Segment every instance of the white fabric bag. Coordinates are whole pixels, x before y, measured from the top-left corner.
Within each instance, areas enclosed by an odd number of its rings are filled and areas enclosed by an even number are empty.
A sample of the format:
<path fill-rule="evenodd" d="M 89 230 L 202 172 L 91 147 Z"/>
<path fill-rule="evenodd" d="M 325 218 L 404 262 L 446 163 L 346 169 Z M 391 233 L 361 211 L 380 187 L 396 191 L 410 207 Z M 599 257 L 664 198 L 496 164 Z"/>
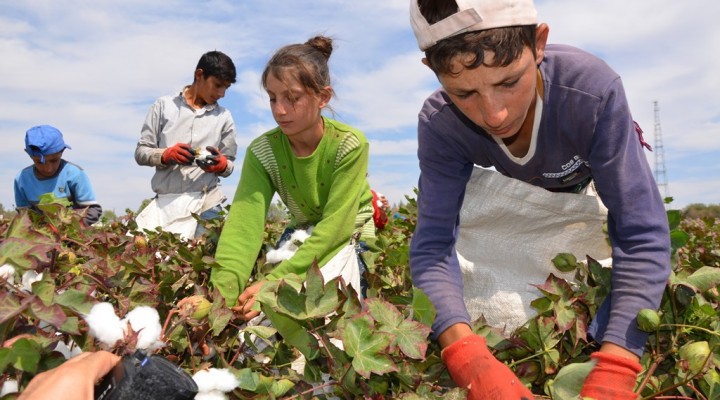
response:
<path fill-rule="evenodd" d="M 360 274 L 357 254 L 355 250 L 355 241 L 353 240 L 337 253 L 330 261 L 320 268 L 321 274 L 326 282 L 336 277 L 342 277 L 347 286 L 352 286 L 357 293 L 362 303 L 362 297 L 360 283 Z"/>
<path fill-rule="evenodd" d="M 612 253 L 602 229 L 607 217 L 607 210 L 595 194 L 554 193 L 487 169 L 475 168 L 469 181 L 460 215 L 460 230 L 456 246 L 463 274 L 465 303 L 472 320 L 484 315 L 489 325 L 511 332 L 536 315 L 536 310 L 529 304 L 542 295 L 532 284 L 543 284 L 551 273 L 572 282 L 575 272 L 563 273 L 554 267 L 551 260 L 559 253 L 572 253 L 581 261 L 588 255 L 598 260 L 609 258 Z"/>
<path fill-rule="evenodd" d="M 153 230 L 159 227 L 165 231 L 179 234 L 182 240 L 187 240 L 194 238 L 195 231 L 197 227 L 197 222 L 191 213 L 199 214 L 203 207 L 205 200 L 205 195 L 202 191 L 193 193 L 173 194 L 160 194 L 148 204 L 136 218 L 137 225 L 140 230 L 144 229 Z"/>

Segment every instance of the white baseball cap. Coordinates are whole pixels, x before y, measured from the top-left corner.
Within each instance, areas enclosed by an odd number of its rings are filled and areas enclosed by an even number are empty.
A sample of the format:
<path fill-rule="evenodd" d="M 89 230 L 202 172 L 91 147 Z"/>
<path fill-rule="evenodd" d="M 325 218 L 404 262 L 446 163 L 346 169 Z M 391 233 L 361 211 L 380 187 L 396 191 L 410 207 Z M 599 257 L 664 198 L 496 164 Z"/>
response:
<path fill-rule="evenodd" d="M 425 51 L 440 41 L 447 38 L 466 32 L 484 30 L 494 28 L 525 25 L 532 25 L 537 23 L 537 12 L 534 6 L 533 0 L 456 0 L 459 10 L 458 12 L 442 20 L 430 25 L 420 11 L 417 0 L 410 0 L 410 21 L 419 46 L 420 50 Z"/>

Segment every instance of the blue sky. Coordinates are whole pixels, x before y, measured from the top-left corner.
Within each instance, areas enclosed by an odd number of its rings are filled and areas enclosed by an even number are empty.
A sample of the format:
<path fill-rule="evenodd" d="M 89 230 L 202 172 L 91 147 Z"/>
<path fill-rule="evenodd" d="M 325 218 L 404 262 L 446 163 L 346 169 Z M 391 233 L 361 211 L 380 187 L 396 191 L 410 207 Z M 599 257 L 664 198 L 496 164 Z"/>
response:
<path fill-rule="evenodd" d="M 234 0 L 184 1 L 112 0 L 102 1 L 0 0 L 0 140 L 0 188 L 0 203 L 7 208 L 14 206 L 13 177 L 31 161 L 23 151 L 25 131 L 33 125 L 50 124 L 59 128 L 72 148 L 63 157 L 83 167 L 91 178 L 98 200 L 104 208 L 122 215 L 126 208 L 137 209 L 143 199 L 154 196 L 149 186 L 153 168 L 137 166 L 132 156 L 147 109 L 158 96 L 176 93 L 191 81 L 193 70 L 202 52 L 218 49 L 233 57 L 239 78 L 220 102 L 232 112 L 238 129 L 238 165 L 250 140 L 275 125 L 258 78 L 266 61 L 277 48 L 321 33 L 335 38 L 335 49 L 330 60 L 332 77 L 337 97 L 331 102 L 335 118 L 363 130 L 371 143 L 369 178 L 372 187 L 387 195 L 394 204 L 413 192 L 419 173 L 416 156 L 416 116 L 424 98 L 438 86 L 434 75 L 423 65 L 408 20 L 409 0 L 298 0 L 252 1 Z M 633 114 L 645 131 L 646 141 L 655 145 L 653 101 L 658 101 L 669 195 L 674 196 L 677 209 L 692 203 L 720 204 L 720 53 L 715 50 L 720 39 L 720 28 L 715 20 L 720 13 L 720 2 L 692 0 L 682 2 L 659 0 L 585 2 L 574 0 L 537 1 L 540 21 L 550 24 L 550 42 L 575 45 L 602 57 L 622 76 Z M 239 169 L 223 182 L 223 191 L 232 198 L 239 178 Z M 656 155 L 648 153 L 648 162 L 654 167 Z"/>

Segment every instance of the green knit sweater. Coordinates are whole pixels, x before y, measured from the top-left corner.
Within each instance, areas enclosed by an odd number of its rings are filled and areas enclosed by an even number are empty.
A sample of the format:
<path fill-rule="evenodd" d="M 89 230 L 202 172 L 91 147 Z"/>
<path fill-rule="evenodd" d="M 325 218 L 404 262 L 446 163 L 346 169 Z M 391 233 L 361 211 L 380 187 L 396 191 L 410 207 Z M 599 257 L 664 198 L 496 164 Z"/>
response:
<path fill-rule="evenodd" d="M 372 196 L 366 177 L 370 147 L 363 134 L 354 128 L 324 117 L 324 135 L 313 155 L 298 158 L 293 154 L 289 141 L 278 127 L 253 140 L 247 149 L 240 179 L 231 208 L 220 237 L 215 259 L 220 266 L 211 272 L 211 281 L 224 297 L 228 306 L 234 306 L 239 295 L 246 287 L 262 245 L 267 212 L 276 192 L 291 214 L 290 227 L 305 228 L 312 225 L 314 230 L 293 256 L 277 265 L 267 279 L 279 279 L 289 273 L 304 276 L 316 256 L 320 267 L 324 265 L 358 234 L 361 240 L 374 242 L 375 232 L 372 217 Z"/>

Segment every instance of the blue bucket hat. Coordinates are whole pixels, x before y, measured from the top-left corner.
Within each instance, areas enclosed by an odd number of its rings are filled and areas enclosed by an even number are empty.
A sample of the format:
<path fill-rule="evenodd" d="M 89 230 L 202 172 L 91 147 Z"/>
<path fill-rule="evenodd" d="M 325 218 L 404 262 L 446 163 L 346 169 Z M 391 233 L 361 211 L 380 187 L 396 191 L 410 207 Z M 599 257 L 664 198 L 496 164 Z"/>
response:
<path fill-rule="evenodd" d="M 31 128 L 26 132 L 25 141 L 25 151 L 32 157 L 40 157 L 40 162 L 44 164 L 45 161 L 44 156 L 57 153 L 62 151 L 66 148 L 70 149 L 71 147 L 64 142 L 62 133 L 56 128 L 49 125 L 40 125 Z"/>

